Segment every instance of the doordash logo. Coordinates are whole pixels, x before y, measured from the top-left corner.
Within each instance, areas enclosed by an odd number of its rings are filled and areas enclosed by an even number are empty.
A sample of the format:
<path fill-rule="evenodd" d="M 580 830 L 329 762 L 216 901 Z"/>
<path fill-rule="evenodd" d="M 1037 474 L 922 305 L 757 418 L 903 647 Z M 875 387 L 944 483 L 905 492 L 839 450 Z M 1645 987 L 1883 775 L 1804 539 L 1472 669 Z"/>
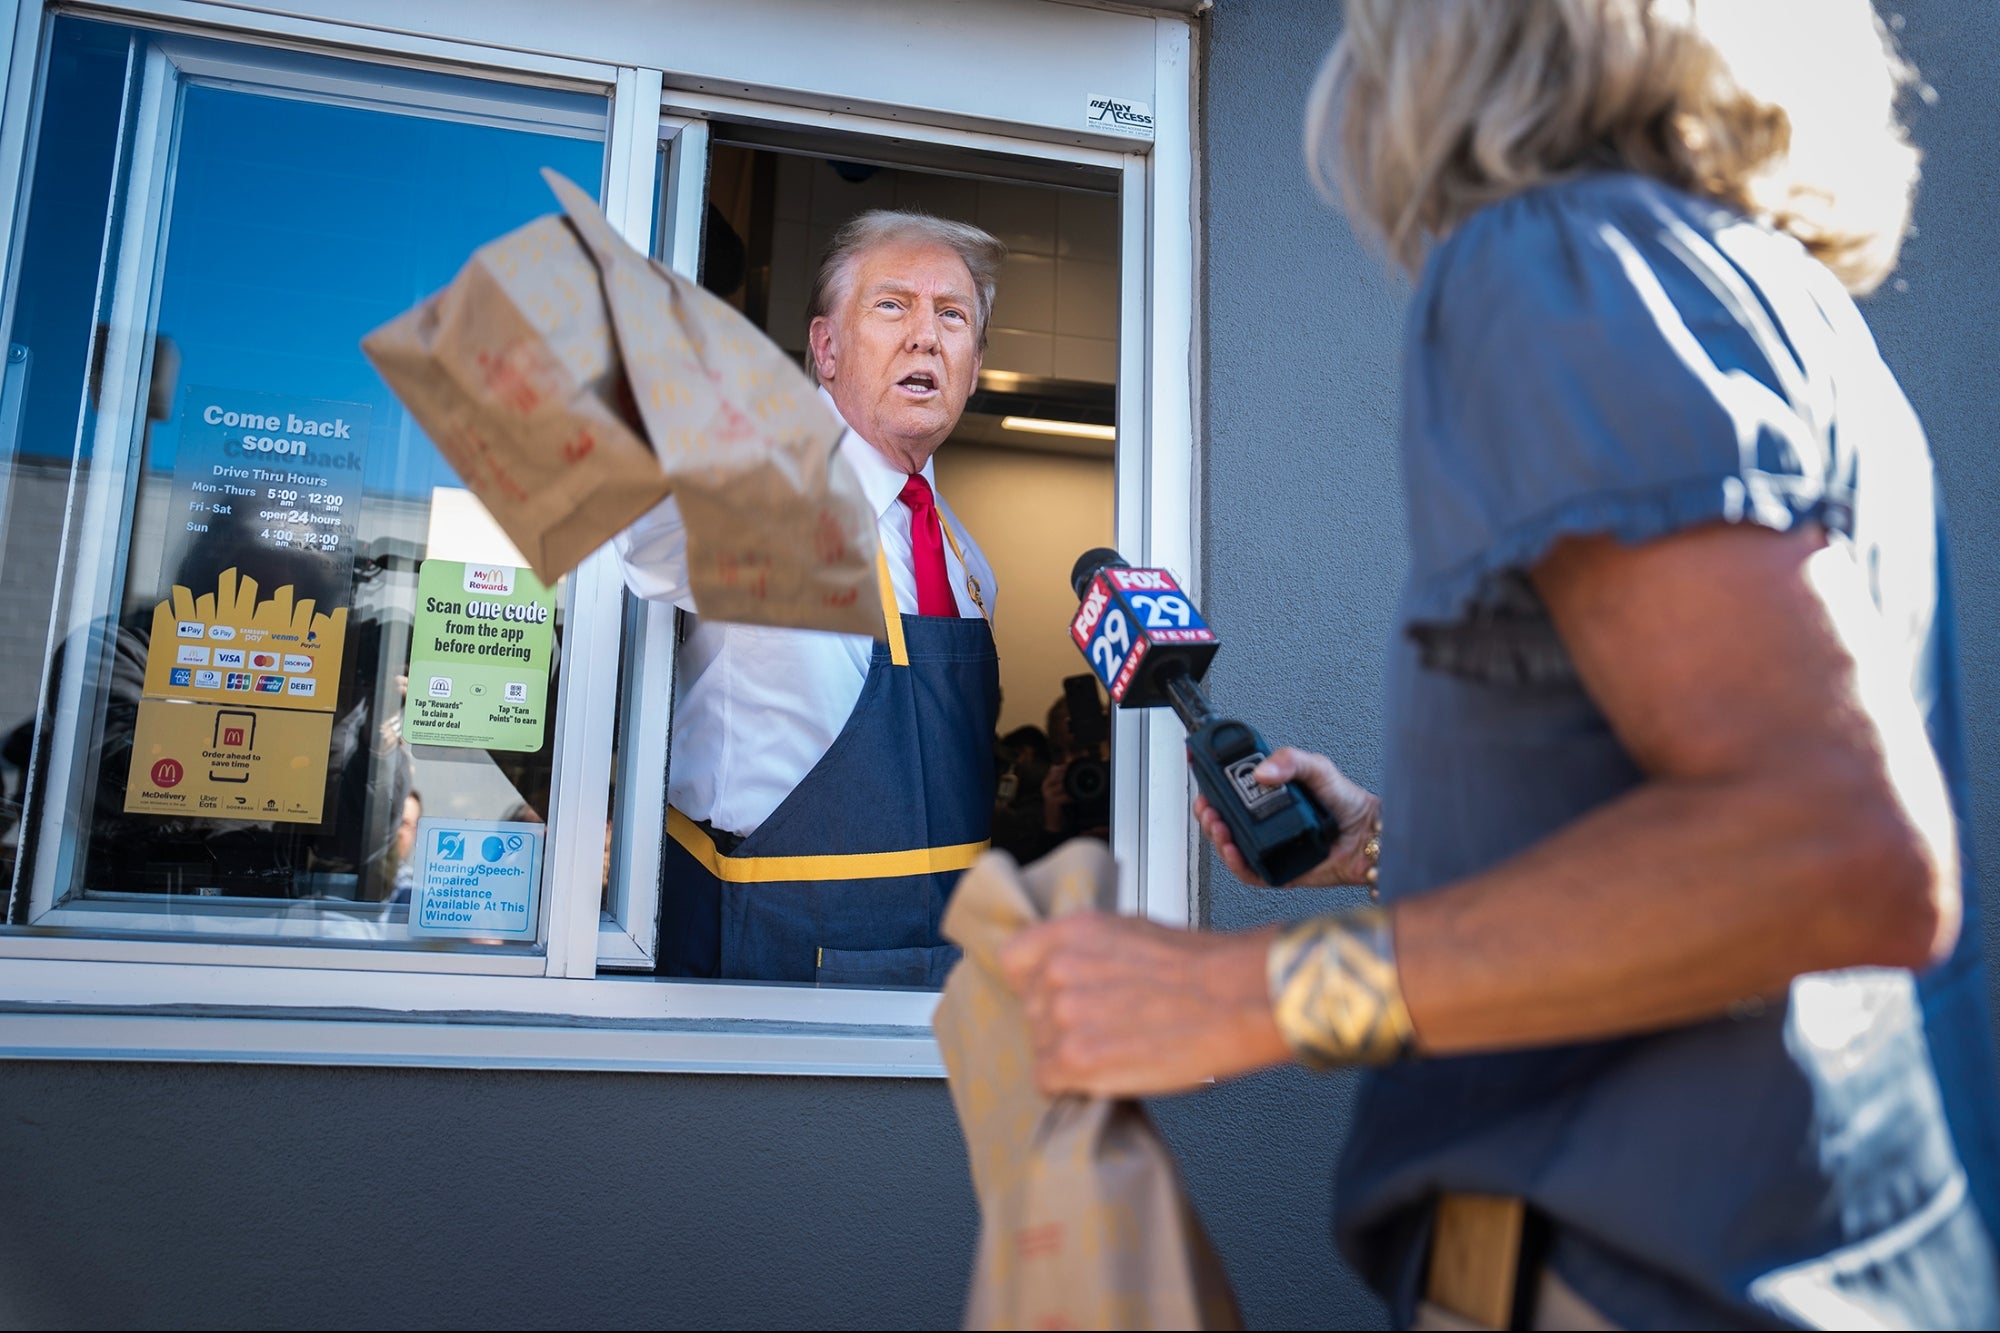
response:
<path fill-rule="evenodd" d="M 467 565 L 463 576 L 463 590 L 469 593 L 484 593 L 505 596 L 513 595 L 516 570 L 512 567 Z"/>

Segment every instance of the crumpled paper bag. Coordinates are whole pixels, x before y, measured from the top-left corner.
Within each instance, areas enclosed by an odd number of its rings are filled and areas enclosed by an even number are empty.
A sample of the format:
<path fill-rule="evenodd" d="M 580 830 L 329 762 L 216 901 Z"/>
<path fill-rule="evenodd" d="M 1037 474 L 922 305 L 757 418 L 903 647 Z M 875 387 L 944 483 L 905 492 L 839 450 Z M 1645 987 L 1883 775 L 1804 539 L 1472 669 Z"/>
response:
<path fill-rule="evenodd" d="M 948 978 L 933 1023 L 968 1148 L 982 1229 L 964 1321 L 968 1329 L 1236 1329 L 1241 1321 L 1221 1263 L 1188 1200 L 1171 1155 L 1138 1102 L 1042 1096 L 1033 1084 L 1031 1052 L 1022 1009 L 999 968 L 998 950 L 1028 924 L 1072 911 L 1116 909 L 1116 864 L 1102 842 L 1078 838 L 1023 870 L 1005 852 L 987 852 L 961 878 L 943 921 L 943 933 L 966 951 Z"/>
<path fill-rule="evenodd" d="M 580 188 L 553 171 L 543 170 L 565 213 L 543 217 L 478 249 L 449 286 L 362 340 L 364 353 L 545 583 L 550 584 L 669 493 L 677 497 L 686 523 L 691 592 L 704 617 L 884 636 L 875 576 L 876 523 L 853 472 L 835 451 L 843 430 L 792 359 L 740 314 L 696 284 L 651 262 L 623 241 Z"/>

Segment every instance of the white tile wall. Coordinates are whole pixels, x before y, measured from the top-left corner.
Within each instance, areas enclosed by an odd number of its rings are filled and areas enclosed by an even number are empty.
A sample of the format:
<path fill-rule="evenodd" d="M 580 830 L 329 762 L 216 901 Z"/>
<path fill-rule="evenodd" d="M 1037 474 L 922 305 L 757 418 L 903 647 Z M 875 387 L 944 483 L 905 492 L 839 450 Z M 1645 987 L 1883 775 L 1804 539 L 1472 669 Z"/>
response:
<path fill-rule="evenodd" d="M 843 178 L 824 162 L 815 162 L 813 170 L 810 216 L 813 223 L 831 230 L 855 214 L 870 209 L 895 207 L 895 172 L 879 170 L 865 179 L 852 181 Z"/>
<path fill-rule="evenodd" d="M 1027 331 L 1050 330 L 1056 328 L 1057 290 L 1057 262 L 1053 257 L 1024 253 L 1010 253 L 1000 273 L 991 321 L 994 326 Z"/>
<path fill-rule="evenodd" d="M 1115 383 L 1117 371 L 1117 347 L 1114 339 L 1074 337 L 1056 335 L 1053 340 L 1053 374 L 1055 378 L 1102 383 Z"/>
<path fill-rule="evenodd" d="M 997 327 L 989 329 L 989 341 L 983 364 L 985 369 L 1002 370 L 1020 374 L 1048 377 L 1055 375 L 1054 362 L 1054 338 L 1051 334 Z"/>
<path fill-rule="evenodd" d="M 1057 195 L 1058 211 L 1057 252 L 1059 256 L 1095 260 L 1115 259 L 1117 251 L 1118 213 L 1117 200 L 1112 196 L 1065 191 Z"/>
<path fill-rule="evenodd" d="M 824 166 L 811 159 L 796 155 L 782 154 L 776 156 L 774 213 L 777 219 L 804 221 L 811 216 L 812 176 L 815 166 Z"/>
<path fill-rule="evenodd" d="M 895 194 L 896 207 L 924 212 L 939 217 L 962 220 L 977 217 L 979 183 L 971 179 L 915 172 L 898 172 Z"/>
<path fill-rule="evenodd" d="M 769 331 L 781 346 L 794 350 L 805 347 L 807 314 L 813 275 L 816 271 L 818 253 L 811 251 L 811 233 L 805 221 L 785 218 L 781 213 L 773 228 L 773 255 L 768 316 Z M 804 255 L 808 253 L 814 257 L 800 262 L 783 262 L 779 257 Z"/>
<path fill-rule="evenodd" d="M 1065 259 L 1060 262 L 1054 329 L 1057 333 L 1079 338 L 1115 339 L 1117 331 L 1118 299 L 1117 267 L 1115 263 L 1082 259 Z"/>
<path fill-rule="evenodd" d="M 1054 255 L 1056 248 L 1056 191 L 1010 184 L 981 181 L 978 188 L 979 206 L 976 222 L 1017 254 Z"/>
<path fill-rule="evenodd" d="M 805 314 L 813 272 L 839 224 L 864 208 L 899 207 L 974 222 L 1008 245 L 1010 254 L 999 283 L 985 363 L 988 369 L 1109 383 L 1116 377 L 1118 206 L 1114 197 L 886 168 L 863 182 L 844 181 L 822 160 L 780 154 L 777 170 L 769 331 L 781 345 L 798 352 L 806 346 Z"/>

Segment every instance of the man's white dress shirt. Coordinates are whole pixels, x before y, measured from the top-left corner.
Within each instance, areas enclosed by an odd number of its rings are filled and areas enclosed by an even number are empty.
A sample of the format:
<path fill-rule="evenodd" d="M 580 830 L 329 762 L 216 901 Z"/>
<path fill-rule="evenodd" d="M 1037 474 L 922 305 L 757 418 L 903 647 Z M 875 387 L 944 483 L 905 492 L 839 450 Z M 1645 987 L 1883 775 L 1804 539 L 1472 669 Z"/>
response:
<path fill-rule="evenodd" d="M 845 725 L 862 691 L 875 641 L 866 636 L 712 621 L 695 616 L 689 623 L 680 653 L 669 790 L 674 807 L 721 830 L 747 836 L 768 817 L 825 754 Z M 685 526 L 671 496 L 613 538 L 627 584 L 635 594 L 697 612 L 688 585 Z M 850 428 L 838 443 L 872 508 L 901 613 L 915 615 L 918 605 L 913 561 L 911 511 L 899 499 L 908 476 Z M 980 616 L 967 579 L 976 580 L 989 618 L 996 604 L 996 579 L 982 551 L 936 489 L 932 463 L 922 469 L 963 558 L 945 541 L 946 567 L 960 616 Z M 832 398 L 822 389 L 821 398 L 832 411 Z"/>

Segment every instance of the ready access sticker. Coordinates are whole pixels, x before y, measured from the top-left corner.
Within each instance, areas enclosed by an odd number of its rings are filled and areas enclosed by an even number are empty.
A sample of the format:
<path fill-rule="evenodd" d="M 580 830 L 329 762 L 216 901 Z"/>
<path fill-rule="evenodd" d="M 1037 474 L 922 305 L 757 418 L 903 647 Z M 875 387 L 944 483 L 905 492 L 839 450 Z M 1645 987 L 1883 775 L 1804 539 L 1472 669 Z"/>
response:
<path fill-rule="evenodd" d="M 411 936 L 533 941 L 536 935 L 539 878 L 545 827 L 538 823 L 454 820 L 446 818 L 424 818 L 419 821 L 417 836 L 418 859 L 408 925 Z"/>
<path fill-rule="evenodd" d="M 408 673 L 411 684 L 405 703 L 404 736 L 411 743 L 528 752 L 543 748 L 554 631 L 554 595 L 525 568 L 428 559 L 420 567 Z"/>
<path fill-rule="evenodd" d="M 1149 103 L 1102 94 L 1093 94 L 1086 99 L 1085 124 L 1090 129 L 1136 138 L 1151 140 L 1154 136 L 1154 120 Z"/>

